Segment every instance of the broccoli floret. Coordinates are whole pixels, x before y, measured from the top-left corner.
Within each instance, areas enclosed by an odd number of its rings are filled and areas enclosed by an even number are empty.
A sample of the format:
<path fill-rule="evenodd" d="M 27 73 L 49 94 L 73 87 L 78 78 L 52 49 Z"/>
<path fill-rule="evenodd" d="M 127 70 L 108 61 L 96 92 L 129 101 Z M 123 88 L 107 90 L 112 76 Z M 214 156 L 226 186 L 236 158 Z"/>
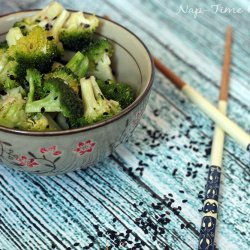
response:
<path fill-rule="evenodd" d="M 12 28 L 11 27 L 6 35 L 6 40 L 9 47 L 13 45 L 16 45 L 17 41 L 21 38 L 23 37 L 23 35 L 20 29 L 21 28 L 15 27 Z"/>
<path fill-rule="evenodd" d="M 44 78 L 44 79 L 55 78 L 59 78 L 61 79 L 68 85 L 77 93 L 79 92 L 79 84 L 78 77 L 68 68 L 64 66 L 60 66 L 62 67 L 58 67 L 51 72 L 45 75 Z"/>
<path fill-rule="evenodd" d="M 24 110 L 25 104 L 26 103 L 23 97 L 21 91 L 22 93 L 21 87 L 16 87 L 18 88 L 14 88 L 9 91 L 8 90 L 6 95 L 4 95 L 0 96 L 0 125 L 3 126 L 11 128 L 16 128 L 25 129 L 26 127 L 26 115 Z"/>
<path fill-rule="evenodd" d="M 77 118 L 83 116 L 83 106 L 81 100 L 75 92 L 66 84 L 65 84 L 63 80 L 59 78 L 50 78 L 43 83 L 43 89 L 45 97 L 41 99 L 32 101 L 29 97 L 25 109 L 26 113 L 41 112 L 62 112 L 63 115 L 68 118 L 74 117 Z M 32 84 L 31 78 L 29 83 Z"/>
<path fill-rule="evenodd" d="M 92 76 L 88 78 L 82 78 L 80 81 L 81 88 L 82 98 L 84 109 L 84 113 L 82 122 L 86 124 L 91 124 L 95 122 L 103 120 L 111 117 L 120 112 L 121 110 L 119 103 L 113 100 L 107 100 L 104 96 L 99 87 L 96 81 L 95 77 Z"/>
<path fill-rule="evenodd" d="M 111 62 L 110 58 L 112 55 L 114 50 L 112 45 L 110 41 L 105 39 L 100 39 L 102 40 L 96 40 L 95 42 L 91 43 L 89 47 L 83 51 L 83 54 L 86 54 L 89 60 L 89 75 L 93 75 L 97 78 L 103 80 L 114 80 L 114 78 L 111 67 Z"/>
<path fill-rule="evenodd" d="M 69 16 L 69 12 L 64 9 L 62 5 L 57 2 L 53 1 L 47 6 L 35 15 L 25 18 L 20 22 L 16 23 L 15 26 L 19 27 L 24 33 L 24 35 L 27 35 L 34 27 L 39 26 L 48 31 L 49 31 L 50 35 L 53 36 L 54 39 L 58 40 L 58 38 L 59 32 L 65 22 Z"/>
<path fill-rule="evenodd" d="M 83 78 L 86 74 L 88 69 L 89 63 L 88 57 L 84 56 L 81 52 L 78 51 L 70 60 L 66 65 L 66 67 L 70 69 L 73 73 L 79 77 L 79 79 Z"/>
<path fill-rule="evenodd" d="M 98 26 L 99 24 L 99 19 L 94 15 L 90 15 L 86 18 L 82 12 L 74 12 L 76 13 L 71 13 L 69 18 L 66 22 L 63 27 L 60 31 L 59 36 L 60 41 L 62 42 L 65 48 L 73 51 L 77 51 L 82 49 L 86 47 L 90 42 L 92 39 L 94 32 Z"/>
<path fill-rule="evenodd" d="M 51 118 L 49 114 L 36 113 L 32 113 L 30 114 L 26 114 L 27 117 L 26 122 L 26 130 L 35 131 L 52 131 L 61 130 L 60 126 Z"/>
<path fill-rule="evenodd" d="M 111 99 L 117 101 L 121 105 L 122 109 L 123 109 L 130 105 L 134 100 L 135 99 L 133 90 L 131 86 L 125 83 L 120 82 L 108 81 L 97 80 L 97 82 L 102 92 L 107 99 Z"/>
<path fill-rule="evenodd" d="M 25 96 L 25 92 L 23 88 L 19 86 L 19 87 L 11 89 L 12 90 L 7 90 L 5 95 L 0 95 L 0 125 L 11 128 L 15 128 L 23 130 L 41 131 L 60 130 L 60 128 L 50 116 L 39 113 L 26 114 L 25 109 L 26 101 L 24 97 Z"/>
<path fill-rule="evenodd" d="M 17 77 L 18 67 L 19 67 L 17 62 L 15 61 L 10 61 L 8 60 L 0 72 L 0 90 L 7 90 L 20 86 L 19 81 L 18 83 Z M 1 69 L 2 66 L 0 66 Z M 0 64 L 1 65 L 1 62 Z"/>
<path fill-rule="evenodd" d="M 29 35 L 21 37 L 17 42 L 16 45 L 9 47 L 8 52 L 9 56 L 15 59 L 20 66 L 19 70 L 19 74 L 24 76 L 26 72 L 26 69 L 31 68 L 37 68 L 43 73 L 49 72 L 54 60 L 61 55 L 61 52 L 57 45 L 58 45 L 54 40 L 48 39 L 48 33 L 40 27 L 35 27 L 29 34 Z"/>
<path fill-rule="evenodd" d="M 0 90 L 2 90 L 6 91 L 6 90 L 14 88 L 20 85 L 17 80 L 18 76 L 17 78 L 18 67 L 19 67 L 17 62 L 9 59 L 7 54 L 5 50 L 4 49 L 0 49 Z"/>

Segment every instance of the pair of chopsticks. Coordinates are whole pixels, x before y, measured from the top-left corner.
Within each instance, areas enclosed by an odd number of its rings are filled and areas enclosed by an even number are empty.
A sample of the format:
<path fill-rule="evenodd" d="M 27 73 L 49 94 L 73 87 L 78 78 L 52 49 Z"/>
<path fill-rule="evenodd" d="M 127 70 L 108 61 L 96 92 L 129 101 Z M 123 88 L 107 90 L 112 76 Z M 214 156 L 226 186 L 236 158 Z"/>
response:
<path fill-rule="evenodd" d="M 215 246 L 214 245 L 215 234 L 218 206 L 218 200 L 220 184 L 220 180 L 224 142 L 225 132 L 241 145 L 247 150 L 250 151 L 250 135 L 247 133 L 235 123 L 226 116 L 228 95 L 228 91 L 230 71 L 231 56 L 232 36 L 232 28 L 228 27 L 226 34 L 226 40 L 224 58 L 224 62 L 221 80 L 220 95 L 218 105 L 218 109 L 212 104 L 197 91 L 186 83 L 162 63 L 157 58 L 153 57 L 154 64 L 159 71 L 164 75 L 194 103 L 216 123 L 213 140 L 211 154 L 211 164 L 209 170 L 206 186 L 205 199 L 203 210 L 204 214 L 201 225 L 198 250 L 213 250 Z M 110 20 L 108 16 L 103 17 Z"/>

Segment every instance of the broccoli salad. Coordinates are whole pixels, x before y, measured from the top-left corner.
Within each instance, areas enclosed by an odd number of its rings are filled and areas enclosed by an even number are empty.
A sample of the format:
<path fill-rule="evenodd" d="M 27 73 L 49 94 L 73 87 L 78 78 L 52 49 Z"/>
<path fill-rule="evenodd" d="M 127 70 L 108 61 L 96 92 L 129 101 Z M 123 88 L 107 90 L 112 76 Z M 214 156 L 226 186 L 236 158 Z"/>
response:
<path fill-rule="evenodd" d="M 83 12 L 67 12 L 60 3 L 53 2 L 35 15 L 27 17 L 15 23 L 9 30 L 4 41 L 0 42 L 0 125 L 21 130 L 42 131 L 51 131 L 83 127 L 114 116 L 134 101 L 134 94 L 132 89 L 128 84 L 117 81 L 112 71 L 110 58 L 114 52 L 113 44 L 108 39 L 98 39 L 94 37 L 94 33 L 99 24 L 99 19 L 94 15 L 84 16 Z M 66 62 L 64 55 L 70 51 L 73 56 Z"/>

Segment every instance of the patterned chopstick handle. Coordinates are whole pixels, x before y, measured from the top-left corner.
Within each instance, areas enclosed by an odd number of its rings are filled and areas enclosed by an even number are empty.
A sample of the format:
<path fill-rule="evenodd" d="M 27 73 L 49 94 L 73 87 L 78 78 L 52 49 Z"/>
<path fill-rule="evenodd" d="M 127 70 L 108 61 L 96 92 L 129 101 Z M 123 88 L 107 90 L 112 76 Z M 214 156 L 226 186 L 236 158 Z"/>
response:
<path fill-rule="evenodd" d="M 215 247 L 214 244 L 216 225 L 217 218 L 218 200 L 220 183 L 221 169 L 220 167 L 216 166 L 210 166 L 206 187 L 205 200 L 203 210 L 204 214 L 202 220 L 201 228 L 200 232 L 199 245 L 198 250 L 214 250 Z"/>

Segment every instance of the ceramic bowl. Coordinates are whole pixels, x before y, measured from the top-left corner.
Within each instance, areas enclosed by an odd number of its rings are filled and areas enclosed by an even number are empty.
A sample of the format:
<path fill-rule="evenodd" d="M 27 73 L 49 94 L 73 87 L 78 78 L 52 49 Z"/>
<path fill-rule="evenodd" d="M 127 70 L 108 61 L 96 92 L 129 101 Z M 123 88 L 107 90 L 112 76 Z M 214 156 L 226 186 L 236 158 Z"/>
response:
<path fill-rule="evenodd" d="M 100 29 L 96 31 L 96 36 L 105 37 L 111 40 L 115 47 L 115 53 L 112 64 L 115 66 L 116 77 L 120 80 L 131 84 L 136 94 L 137 98 L 132 104 L 117 115 L 110 119 L 82 128 L 52 132 L 32 132 L 0 127 L 0 164 L 5 166 L 35 174 L 44 175 L 55 175 L 65 173 L 90 166 L 94 165 L 112 153 L 115 148 L 129 138 L 138 124 L 147 104 L 153 80 L 154 71 L 152 59 L 148 50 L 141 40 L 134 34 L 122 26 L 114 22 L 99 17 L 101 22 Z M 5 15 L 0 17 L 0 39 L 3 40 L 7 31 L 16 21 L 20 20 L 26 16 L 35 14 L 36 11 L 23 11 Z"/>

